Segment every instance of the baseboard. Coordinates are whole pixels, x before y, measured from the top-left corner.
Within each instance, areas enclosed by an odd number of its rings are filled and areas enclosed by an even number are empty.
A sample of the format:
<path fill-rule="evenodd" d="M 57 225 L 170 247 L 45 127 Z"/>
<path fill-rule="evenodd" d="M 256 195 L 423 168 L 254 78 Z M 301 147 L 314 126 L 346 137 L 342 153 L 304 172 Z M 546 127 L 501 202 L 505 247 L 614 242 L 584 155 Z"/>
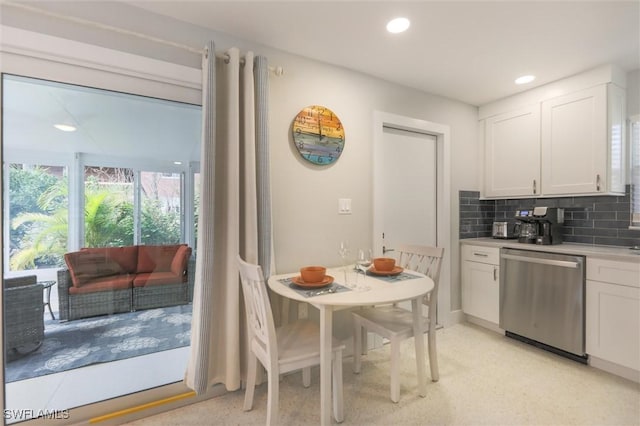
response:
<path fill-rule="evenodd" d="M 595 357 L 590 354 L 589 361 L 589 365 L 593 367 L 638 383 L 640 383 L 640 371 L 636 370 Z"/>
<path fill-rule="evenodd" d="M 502 329 L 496 324 L 491 322 L 471 315 L 465 314 L 465 321 L 482 327 L 492 331 L 504 335 L 506 331 Z"/>

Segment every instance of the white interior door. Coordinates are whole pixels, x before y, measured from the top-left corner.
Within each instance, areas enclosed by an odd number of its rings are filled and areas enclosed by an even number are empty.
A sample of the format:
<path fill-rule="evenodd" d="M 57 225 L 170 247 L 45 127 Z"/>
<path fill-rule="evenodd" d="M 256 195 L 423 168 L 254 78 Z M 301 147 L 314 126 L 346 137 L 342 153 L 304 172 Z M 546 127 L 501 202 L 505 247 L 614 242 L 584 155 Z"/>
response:
<path fill-rule="evenodd" d="M 382 211 L 377 212 L 381 217 L 382 232 L 375 235 L 376 247 L 383 247 L 387 255 L 394 257 L 392 252 L 387 252 L 398 244 L 408 244 L 437 246 L 437 137 L 423 133 L 397 129 L 385 126 L 383 130 L 383 140 L 379 157 L 373 172 L 379 174 L 377 181 L 381 186 L 375 190 L 381 203 L 376 203 Z M 380 252 L 375 255 L 385 254 Z"/>

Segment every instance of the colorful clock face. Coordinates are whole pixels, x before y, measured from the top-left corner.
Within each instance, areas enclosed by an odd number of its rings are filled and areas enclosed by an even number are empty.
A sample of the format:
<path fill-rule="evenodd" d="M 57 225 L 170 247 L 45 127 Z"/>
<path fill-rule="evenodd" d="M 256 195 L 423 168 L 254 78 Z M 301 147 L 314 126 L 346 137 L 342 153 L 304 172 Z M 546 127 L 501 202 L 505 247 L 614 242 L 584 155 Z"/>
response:
<path fill-rule="evenodd" d="M 294 120 L 292 128 L 293 134 L 293 140 L 298 151 L 304 159 L 318 165 L 327 165 L 332 163 L 338 159 L 344 148 L 345 140 L 345 136 L 341 121 L 331 110 L 323 106 L 313 105 L 304 108 L 298 113 Z"/>

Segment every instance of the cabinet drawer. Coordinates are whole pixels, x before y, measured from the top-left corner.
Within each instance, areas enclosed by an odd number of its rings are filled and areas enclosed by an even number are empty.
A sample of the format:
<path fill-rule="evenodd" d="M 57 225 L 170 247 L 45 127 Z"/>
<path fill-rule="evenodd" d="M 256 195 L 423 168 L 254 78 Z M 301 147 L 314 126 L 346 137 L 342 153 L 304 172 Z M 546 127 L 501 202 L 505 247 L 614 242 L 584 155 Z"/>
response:
<path fill-rule="evenodd" d="M 618 284 L 636 287 L 640 287 L 640 255 L 637 262 L 625 262 L 602 259 L 587 257 L 586 276 L 588 280 Z"/>
<path fill-rule="evenodd" d="M 498 248 L 481 246 L 463 245 L 462 254 L 462 260 L 471 261 L 490 264 L 495 265 L 499 265 L 499 259 L 500 249 Z"/>

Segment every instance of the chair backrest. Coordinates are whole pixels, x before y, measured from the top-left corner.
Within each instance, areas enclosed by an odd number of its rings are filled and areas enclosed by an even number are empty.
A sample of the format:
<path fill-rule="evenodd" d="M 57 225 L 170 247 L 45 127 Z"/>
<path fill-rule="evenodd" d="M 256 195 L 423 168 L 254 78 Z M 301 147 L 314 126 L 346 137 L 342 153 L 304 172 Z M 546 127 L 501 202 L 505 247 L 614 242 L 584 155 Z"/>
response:
<path fill-rule="evenodd" d="M 20 287 L 35 284 L 37 283 L 37 275 L 28 275 L 26 276 L 7 278 L 3 278 L 3 285 L 5 289 Z"/>
<path fill-rule="evenodd" d="M 397 260 L 398 265 L 404 268 L 425 274 L 431 278 L 434 282 L 434 288 L 425 298 L 424 303 L 429 305 L 429 310 L 435 312 L 438 292 L 441 263 L 444 253 L 444 248 L 427 246 L 411 245 L 400 245 L 396 247 L 398 259 Z"/>
<path fill-rule="evenodd" d="M 238 254 L 237 259 L 241 282 L 249 331 L 250 344 L 253 348 L 255 342 L 266 357 L 273 359 L 277 359 L 278 355 L 275 329 L 270 302 L 268 297 L 267 288 L 261 266 L 252 264 L 245 262 Z"/>

